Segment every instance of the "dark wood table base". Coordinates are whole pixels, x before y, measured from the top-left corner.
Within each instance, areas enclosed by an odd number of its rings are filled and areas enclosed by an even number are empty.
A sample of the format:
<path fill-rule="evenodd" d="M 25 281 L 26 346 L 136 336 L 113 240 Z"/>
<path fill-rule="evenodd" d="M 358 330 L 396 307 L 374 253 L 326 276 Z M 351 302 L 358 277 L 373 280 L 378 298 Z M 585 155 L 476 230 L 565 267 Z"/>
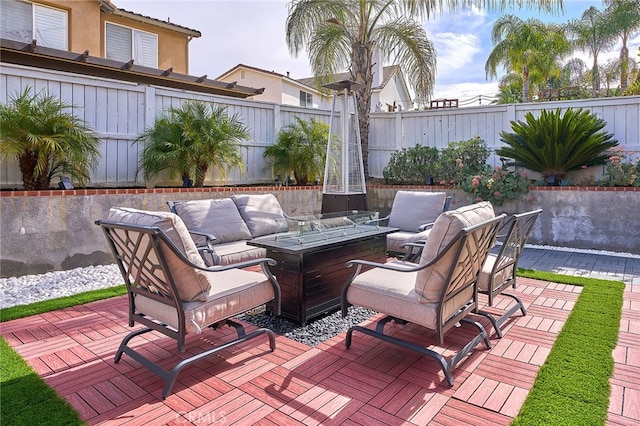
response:
<path fill-rule="evenodd" d="M 281 315 L 291 319 L 303 325 L 309 320 L 326 314 L 340 308 L 340 296 L 343 285 L 352 273 L 352 269 L 345 266 L 346 261 L 360 259 L 382 263 L 386 262 L 386 232 L 378 235 L 362 237 L 362 238 L 298 253 L 283 252 L 275 248 L 267 248 L 267 256 L 276 260 L 278 265 L 270 268 L 279 281 L 282 291 Z"/>

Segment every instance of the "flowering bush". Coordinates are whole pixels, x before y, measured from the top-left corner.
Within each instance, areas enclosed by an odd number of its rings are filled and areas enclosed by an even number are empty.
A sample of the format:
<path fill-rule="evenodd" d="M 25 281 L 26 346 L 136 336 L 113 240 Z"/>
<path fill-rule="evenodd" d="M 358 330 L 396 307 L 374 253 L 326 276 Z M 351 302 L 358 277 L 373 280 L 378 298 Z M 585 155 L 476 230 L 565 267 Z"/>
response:
<path fill-rule="evenodd" d="M 494 205 L 501 206 L 505 200 L 515 200 L 521 198 L 523 195 L 528 194 L 530 182 L 526 175 L 518 172 L 503 169 L 499 166 L 494 169 L 487 165 L 484 170 L 479 174 L 468 177 L 462 182 L 461 187 L 464 192 L 474 197 L 475 201 L 489 201 Z"/>
<path fill-rule="evenodd" d="M 606 162 L 606 168 L 601 183 L 604 186 L 627 186 L 640 187 L 640 157 L 633 158 L 634 155 L 626 154 L 621 150 L 612 150 L 610 155 Z"/>
<path fill-rule="evenodd" d="M 468 140 L 456 142 L 450 142 L 447 147 L 441 150 L 440 155 L 439 162 L 436 168 L 436 181 L 442 185 L 449 185 L 453 186 L 458 185 L 468 177 L 480 173 L 484 168 L 490 152 L 485 141 L 478 136 L 476 136 Z"/>

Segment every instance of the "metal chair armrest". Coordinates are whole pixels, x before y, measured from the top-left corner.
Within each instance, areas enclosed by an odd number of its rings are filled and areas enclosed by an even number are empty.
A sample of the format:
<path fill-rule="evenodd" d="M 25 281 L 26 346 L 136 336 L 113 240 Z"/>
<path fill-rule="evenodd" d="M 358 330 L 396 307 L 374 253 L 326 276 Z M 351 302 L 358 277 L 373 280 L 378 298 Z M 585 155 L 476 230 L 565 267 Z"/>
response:
<path fill-rule="evenodd" d="M 419 226 L 418 228 L 418 232 L 421 232 L 433 227 L 435 223 L 436 222 L 429 222 L 431 223 L 426 223 Z"/>

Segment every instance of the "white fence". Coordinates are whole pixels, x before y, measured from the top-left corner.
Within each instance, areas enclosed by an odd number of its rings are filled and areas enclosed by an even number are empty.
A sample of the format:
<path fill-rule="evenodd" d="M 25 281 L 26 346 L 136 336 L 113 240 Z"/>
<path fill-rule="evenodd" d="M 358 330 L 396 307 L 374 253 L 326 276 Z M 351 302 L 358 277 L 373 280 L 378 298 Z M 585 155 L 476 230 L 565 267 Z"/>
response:
<path fill-rule="evenodd" d="M 371 113 L 369 148 L 369 169 L 372 176 L 381 177 L 383 169 L 388 163 L 393 150 L 412 147 L 417 144 L 435 147 L 439 149 L 445 148 L 449 142 L 467 140 L 475 136 L 479 136 L 486 141 L 489 148 L 493 151 L 501 146 L 500 135 L 501 131 L 511 131 L 511 121 L 523 120 L 527 111 L 537 115 L 544 109 L 586 108 L 607 122 L 605 130 L 612 133 L 626 151 L 640 153 L 640 96 L 622 97 L 519 104 L 499 105 L 396 113 Z M 499 165 L 501 161 L 493 154 L 489 160 L 490 164 Z"/>
<path fill-rule="evenodd" d="M 73 112 L 97 132 L 103 142 L 99 166 L 91 178 L 90 186 L 129 186 L 142 184 L 136 177 L 136 169 L 140 147 L 132 142 L 146 127 L 152 125 L 158 112 L 181 103 L 184 99 L 197 98 L 226 105 L 230 114 L 238 113 L 251 132 L 253 138 L 242 148 L 246 171 L 229 170 L 225 184 L 265 183 L 274 181 L 271 166 L 263 157 L 264 149 L 273 143 L 279 129 L 293 122 L 296 116 L 305 119 L 314 118 L 329 122 L 330 111 L 272 104 L 138 84 L 3 63 L 0 69 L 0 102 L 6 103 L 8 99 L 29 86 L 38 91 L 44 89 L 74 106 Z M 500 146 L 499 133 L 511 129 L 510 120 L 521 120 L 527 111 L 538 112 L 543 109 L 578 107 L 589 109 L 607 122 L 606 130 L 612 133 L 627 151 L 640 152 L 640 96 L 584 100 L 487 106 L 455 109 L 371 114 L 369 152 L 369 175 L 382 178 L 382 172 L 394 150 L 420 145 L 442 148 L 452 141 L 466 140 L 477 135 L 484 139 L 492 150 Z M 3 157 L 0 161 L 0 186 L 6 188 L 21 187 L 22 181 L 16 160 Z M 206 183 L 223 184 L 215 172 L 211 172 Z M 489 162 L 496 163 L 497 159 L 492 156 Z"/>

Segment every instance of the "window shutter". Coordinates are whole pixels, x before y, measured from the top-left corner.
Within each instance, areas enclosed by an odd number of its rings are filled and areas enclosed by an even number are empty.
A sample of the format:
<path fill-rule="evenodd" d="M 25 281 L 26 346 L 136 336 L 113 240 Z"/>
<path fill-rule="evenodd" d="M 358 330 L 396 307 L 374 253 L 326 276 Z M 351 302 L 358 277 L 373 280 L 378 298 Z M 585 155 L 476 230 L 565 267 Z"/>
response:
<path fill-rule="evenodd" d="M 67 12 L 43 6 L 34 5 L 34 13 L 35 33 L 34 37 L 39 45 L 58 49 L 67 50 Z"/>
<path fill-rule="evenodd" d="M 108 23 L 106 25 L 106 59 L 110 59 L 123 62 L 127 62 L 131 59 L 133 59 L 132 50 L 132 31 L 128 28 Z"/>
<path fill-rule="evenodd" d="M 23 42 L 29 42 L 33 39 L 32 20 L 32 6 L 31 4 L 14 0 L 0 0 L 0 33 L 1 37 L 6 39 Z"/>
<path fill-rule="evenodd" d="M 135 63 L 149 67 L 156 68 L 158 67 L 157 52 L 157 35 L 134 30 L 134 41 Z"/>

